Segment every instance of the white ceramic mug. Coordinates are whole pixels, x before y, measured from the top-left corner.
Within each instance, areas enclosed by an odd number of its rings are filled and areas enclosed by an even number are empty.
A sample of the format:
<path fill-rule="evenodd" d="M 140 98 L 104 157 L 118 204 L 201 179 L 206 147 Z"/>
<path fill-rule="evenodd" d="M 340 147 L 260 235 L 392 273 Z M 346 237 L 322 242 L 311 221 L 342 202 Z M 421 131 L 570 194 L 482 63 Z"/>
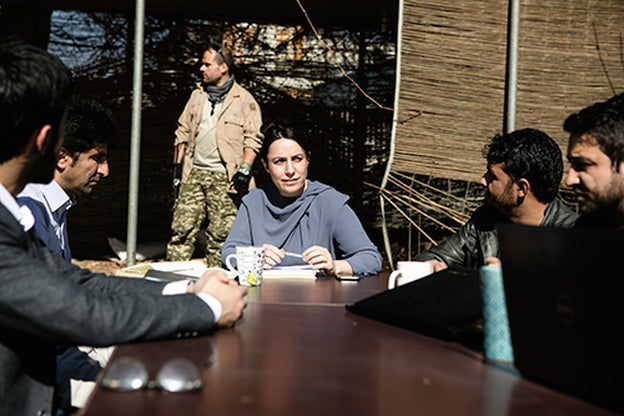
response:
<path fill-rule="evenodd" d="M 388 289 L 392 289 L 398 286 L 417 280 L 430 274 L 433 272 L 433 268 L 430 263 L 419 261 L 399 261 L 397 264 L 397 269 L 390 274 L 388 282 Z"/>
<path fill-rule="evenodd" d="M 247 246 L 236 246 L 236 253 L 233 253 L 227 256 L 225 262 L 229 271 L 237 273 L 239 280 L 239 284 L 247 286 L 257 286 L 261 284 L 262 280 L 262 276 L 265 260 L 265 250 L 263 247 Z M 236 258 L 237 266 L 236 269 L 232 263 L 232 258 Z"/>

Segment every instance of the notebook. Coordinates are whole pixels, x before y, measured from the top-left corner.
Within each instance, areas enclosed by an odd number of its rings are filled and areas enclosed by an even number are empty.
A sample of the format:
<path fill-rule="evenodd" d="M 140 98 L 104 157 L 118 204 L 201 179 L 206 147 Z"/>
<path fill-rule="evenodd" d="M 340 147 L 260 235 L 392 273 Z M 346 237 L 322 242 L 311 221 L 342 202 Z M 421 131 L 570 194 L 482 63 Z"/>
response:
<path fill-rule="evenodd" d="M 500 244 L 503 275 L 514 356 L 514 364 L 522 375 L 546 385 L 597 403 L 620 410 L 624 410 L 624 263 L 624 233 L 611 231 L 563 229 L 511 226 L 501 226 L 498 231 Z"/>
<path fill-rule="evenodd" d="M 476 270 L 460 269 L 447 269 L 417 280 L 374 295 L 346 306 L 347 310 L 359 315 L 430 336 L 446 340 L 454 340 L 482 316 L 482 305 L 478 275 Z"/>

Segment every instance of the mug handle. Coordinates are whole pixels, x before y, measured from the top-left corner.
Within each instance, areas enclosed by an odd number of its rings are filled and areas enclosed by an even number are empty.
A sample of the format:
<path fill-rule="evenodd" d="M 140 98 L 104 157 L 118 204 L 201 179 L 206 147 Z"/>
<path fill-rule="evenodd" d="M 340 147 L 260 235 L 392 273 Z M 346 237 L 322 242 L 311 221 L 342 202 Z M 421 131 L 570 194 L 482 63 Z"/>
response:
<path fill-rule="evenodd" d="M 231 264 L 231 259 L 236 257 L 236 253 L 232 253 L 228 255 L 225 260 L 226 265 L 229 271 L 233 272 L 237 272 L 236 268 Z"/>
<path fill-rule="evenodd" d="M 396 281 L 399 275 L 401 275 L 401 271 L 399 270 L 395 270 L 390 274 L 388 282 L 388 289 L 393 289 L 396 285 Z"/>

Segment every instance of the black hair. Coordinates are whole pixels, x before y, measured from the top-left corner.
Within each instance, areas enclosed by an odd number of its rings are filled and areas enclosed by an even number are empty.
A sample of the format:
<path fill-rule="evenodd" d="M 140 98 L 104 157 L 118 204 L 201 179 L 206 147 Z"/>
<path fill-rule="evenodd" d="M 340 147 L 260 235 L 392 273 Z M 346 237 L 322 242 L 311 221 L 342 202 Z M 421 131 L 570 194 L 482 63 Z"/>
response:
<path fill-rule="evenodd" d="M 23 150 L 32 134 L 47 124 L 52 125 L 52 133 L 58 137 L 61 119 L 71 98 L 72 88 L 71 74 L 59 58 L 20 39 L 12 38 L 0 43 L 0 164 L 18 155 Z"/>
<path fill-rule="evenodd" d="M 232 72 L 234 65 L 233 58 L 232 54 L 230 50 L 224 46 L 214 43 L 209 43 L 203 51 L 214 50 L 216 53 L 216 59 L 218 64 L 225 63 L 228 67 L 229 71 Z"/>
<path fill-rule="evenodd" d="M 586 135 L 592 136 L 588 140 L 594 140 L 599 147 L 610 159 L 617 172 L 620 165 L 624 160 L 624 93 L 612 97 L 604 102 L 597 102 L 579 111 L 568 116 L 563 125 L 564 130 L 570 134 L 570 142 L 581 140 L 581 136 Z"/>
<path fill-rule="evenodd" d="M 558 144 L 547 134 L 537 129 L 527 128 L 502 135 L 498 134 L 494 136 L 489 144 L 484 147 L 483 154 L 489 165 L 502 163 L 502 170 L 514 180 L 524 178 L 530 183 L 532 192 L 538 201 L 548 203 L 555 199 L 559 189 L 563 173 L 563 163 L 561 150 Z"/>
<path fill-rule="evenodd" d="M 307 140 L 298 128 L 292 123 L 286 120 L 278 119 L 262 126 L 261 131 L 264 136 L 263 143 L 259 153 L 259 158 L 267 163 L 267 156 L 269 148 L 274 141 L 285 138 L 290 139 L 298 143 L 305 152 L 307 158 L 310 159 L 311 154 L 309 145 Z"/>
<path fill-rule="evenodd" d="M 114 144 L 117 139 L 117 127 L 114 121 L 111 111 L 99 102 L 94 100 L 82 99 L 78 99 L 71 102 L 67 111 L 67 121 L 64 140 L 62 147 L 76 159 L 82 153 L 99 146 L 104 146 L 108 147 Z"/>

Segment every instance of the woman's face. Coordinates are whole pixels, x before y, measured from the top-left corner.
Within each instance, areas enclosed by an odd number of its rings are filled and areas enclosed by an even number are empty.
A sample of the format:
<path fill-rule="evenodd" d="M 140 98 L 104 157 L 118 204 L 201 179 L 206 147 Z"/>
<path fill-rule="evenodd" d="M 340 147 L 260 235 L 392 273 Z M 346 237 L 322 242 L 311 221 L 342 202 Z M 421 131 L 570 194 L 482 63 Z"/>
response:
<path fill-rule="evenodd" d="M 303 148 L 294 140 L 286 138 L 275 140 L 269 147 L 266 160 L 262 160 L 262 164 L 281 195 L 285 197 L 298 197 L 305 191 L 309 161 Z"/>

